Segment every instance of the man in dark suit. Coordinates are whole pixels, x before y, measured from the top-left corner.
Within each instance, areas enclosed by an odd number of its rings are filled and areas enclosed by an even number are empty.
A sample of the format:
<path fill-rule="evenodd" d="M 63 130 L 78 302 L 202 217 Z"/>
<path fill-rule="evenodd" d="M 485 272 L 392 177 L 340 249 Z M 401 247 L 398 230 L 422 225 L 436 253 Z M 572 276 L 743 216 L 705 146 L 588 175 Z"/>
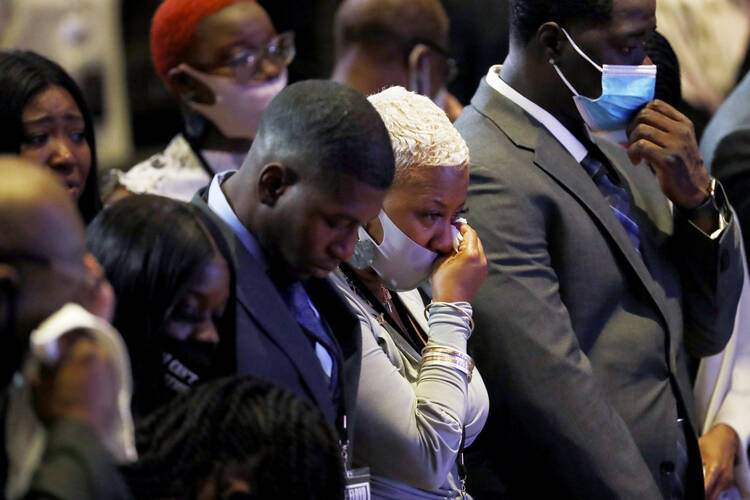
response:
<path fill-rule="evenodd" d="M 511 50 L 503 65 L 492 68 L 456 125 L 470 147 L 472 174 L 468 203 L 472 221 L 487 251 L 489 275 L 474 301 L 477 330 L 473 336 L 473 351 L 490 394 L 491 412 L 477 451 L 471 485 L 476 497 L 497 498 L 504 489 L 507 496 L 525 498 L 703 498 L 703 482 L 687 359 L 720 352 L 730 335 L 742 276 L 736 228 L 722 190 L 704 169 L 690 121 L 672 107 L 638 90 L 652 72 L 643 47 L 655 27 L 654 0 L 516 0 L 511 17 Z M 572 92 L 618 106 L 606 109 L 616 128 L 627 129 L 626 147 L 605 141 L 588 130 L 602 121 L 579 113 Z M 604 83 L 622 84 L 646 106 L 612 93 Z M 607 65 L 627 65 L 624 80 L 606 80 Z"/>
<path fill-rule="evenodd" d="M 378 114 L 362 94 L 348 86 L 332 82 L 311 80 L 289 86 L 270 103 L 261 120 L 259 131 L 240 171 L 216 175 L 209 187 L 198 194 L 192 201 L 217 222 L 229 245 L 236 274 L 236 357 L 238 372 L 260 376 L 284 386 L 320 409 L 328 422 L 342 430 L 344 414 L 351 418 L 359 376 L 361 341 L 358 322 L 324 277 L 352 255 L 359 227 L 377 215 L 394 174 L 394 161 L 388 133 Z"/>

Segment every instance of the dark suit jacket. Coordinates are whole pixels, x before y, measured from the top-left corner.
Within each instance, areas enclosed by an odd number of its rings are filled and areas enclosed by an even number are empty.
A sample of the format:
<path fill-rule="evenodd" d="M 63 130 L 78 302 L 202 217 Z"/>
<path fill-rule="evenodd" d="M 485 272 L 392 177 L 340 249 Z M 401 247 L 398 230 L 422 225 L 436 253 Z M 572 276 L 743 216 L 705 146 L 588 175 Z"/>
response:
<path fill-rule="evenodd" d="M 641 234 L 643 258 L 637 253 L 617 218 L 587 173 L 543 126 L 483 81 L 473 99 L 455 124 L 469 145 L 472 166 L 469 195 L 470 221 L 482 240 L 489 261 L 489 276 L 473 301 L 477 330 L 472 337 L 472 348 L 490 395 L 491 411 L 474 458 L 480 470 L 470 470 L 470 486 L 479 498 L 497 498 L 503 487 L 490 484 L 499 477 L 511 498 L 658 498 L 668 482 L 676 457 L 678 408 L 694 426 L 692 391 L 686 367 L 686 350 L 697 356 L 720 352 L 730 335 L 742 279 L 736 229 L 733 221 L 718 241 L 711 240 L 679 214 L 673 216 L 653 174 L 644 166 L 632 167 L 621 147 L 605 144 L 599 145 L 630 190 Z M 690 433 L 692 489 L 702 493 L 702 478 L 695 436 Z"/>
<path fill-rule="evenodd" d="M 731 203 L 737 214 L 740 225 L 744 228 L 743 235 L 745 248 L 750 248 L 750 74 L 749 72 L 727 98 L 708 124 L 701 139 L 700 149 L 707 167 L 724 185 Z"/>
<path fill-rule="evenodd" d="M 257 261 L 246 249 L 230 228 L 208 207 L 206 200 L 208 188 L 204 188 L 192 200 L 219 228 L 230 250 L 236 277 L 236 357 L 238 373 L 254 375 L 274 382 L 290 390 L 320 410 L 329 424 L 338 425 L 339 410 L 331 399 L 327 385 L 327 379 L 310 341 L 283 300 L 276 287 Z M 310 279 L 304 284 L 308 294 L 323 318 L 327 321 L 337 343 L 343 399 L 351 438 L 355 403 L 361 363 L 361 335 L 358 321 L 327 280 Z"/>

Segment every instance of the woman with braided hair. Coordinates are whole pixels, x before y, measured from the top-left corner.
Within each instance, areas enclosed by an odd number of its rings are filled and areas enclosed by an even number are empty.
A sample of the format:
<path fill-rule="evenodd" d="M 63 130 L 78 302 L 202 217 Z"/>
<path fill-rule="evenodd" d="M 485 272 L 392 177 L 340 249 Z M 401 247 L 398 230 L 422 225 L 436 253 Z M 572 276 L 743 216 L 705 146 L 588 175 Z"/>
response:
<path fill-rule="evenodd" d="M 332 499 L 343 498 L 344 481 L 342 464 L 335 431 L 325 423 L 320 413 L 288 392 L 268 382 L 252 378 L 225 378 L 206 383 L 174 399 L 141 422 L 137 429 L 137 444 L 140 460 L 123 470 L 136 500 L 197 499 Z"/>

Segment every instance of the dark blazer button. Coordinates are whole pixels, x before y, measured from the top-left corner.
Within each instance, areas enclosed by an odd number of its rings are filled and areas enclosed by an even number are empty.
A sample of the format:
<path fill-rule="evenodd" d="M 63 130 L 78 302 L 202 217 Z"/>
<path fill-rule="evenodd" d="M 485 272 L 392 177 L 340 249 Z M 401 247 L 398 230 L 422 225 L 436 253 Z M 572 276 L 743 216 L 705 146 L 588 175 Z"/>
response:
<path fill-rule="evenodd" d="M 729 265 L 729 253 L 727 249 L 725 249 L 721 251 L 719 265 L 720 263 L 720 271 L 722 272 L 726 271 Z"/>
<path fill-rule="evenodd" d="M 665 461 L 660 464 L 660 469 L 661 473 L 667 475 L 667 474 L 671 474 L 675 471 L 675 466 L 673 462 L 669 461 Z"/>

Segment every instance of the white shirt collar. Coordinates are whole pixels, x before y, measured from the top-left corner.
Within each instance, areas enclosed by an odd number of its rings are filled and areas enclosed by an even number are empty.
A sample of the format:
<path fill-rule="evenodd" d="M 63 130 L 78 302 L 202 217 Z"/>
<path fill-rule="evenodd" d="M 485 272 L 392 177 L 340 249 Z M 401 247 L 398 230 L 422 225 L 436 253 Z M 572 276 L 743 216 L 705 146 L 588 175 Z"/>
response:
<path fill-rule="evenodd" d="M 588 152 L 585 146 L 564 126 L 551 114 L 527 98 L 522 95 L 501 79 L 499 75 L 502 65 L 495 65 L 490 68 L 485 81 L 495 90 L 519 106 L 530 115 L 542 124 L 561 144 L 574 158 L 579 163 L 587 156 Z"/>
<path fill-rule="evenodd" d="M 223 221 L 229 226 L 245 247 L 250 254 L 258 261 L 267 273 L 269 266 L 266 257 L 256 238 L 252 234 L 241 222 L 234 212 L 220 186 L 228 176 L 236 172 L 235 170 L 231 170 L 214 175 L 210 184 L 208 194 L 208 207 Z"/>

